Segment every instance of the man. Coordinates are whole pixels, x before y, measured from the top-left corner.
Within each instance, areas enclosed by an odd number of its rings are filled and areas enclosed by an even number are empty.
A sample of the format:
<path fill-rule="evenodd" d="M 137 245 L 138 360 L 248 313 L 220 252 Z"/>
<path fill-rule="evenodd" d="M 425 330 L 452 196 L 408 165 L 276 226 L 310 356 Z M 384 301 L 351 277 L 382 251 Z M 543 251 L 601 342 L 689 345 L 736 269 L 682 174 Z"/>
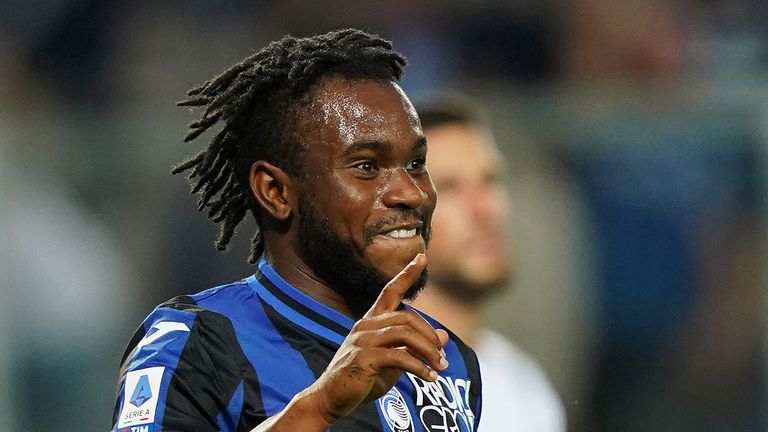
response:
<path fill-rule="evenodd" d="M 509 197 L 503 182 L 503 161 L 480 109 L 472 102 L 456 95 L 439 97 L 418 108 L 423 130 L 430 147 L 429 170 L 440 197 L 440 204 L 433 217 L 433 240 L 429 247 L 430 277 L 427 289 L 414 303 L 416 307 L 438 318 L 477 351 L 484 380 L 484 408 L 480 427 L 482 431 L 565 431 L 564 409 L 549 381 L 535 362 L 519 349 L 496 333 L 481 327 L 482 307 L 495 294 L 499 293 L 509 282 L 511 271 L 504 226 L 509 214 Z"/>
<path fill-rule="evenodd" d="M 427 148 L 414 108 L 397 84 L 405 61 L 386 40 L 355 30 L 344 30 L 307 38 L 284 37 L 189 92 L 189 99 L 179 104 L 205 107 L 201 119 L 191 124 L 190 141 L 217 123 L 222 126 L 207 148 L 173 172 L 191 171 L 192 191 L 200 195 L 198 206 L 222 227 L 216 247 L 224 250 L 239 222 L 250 212 L 258 223 L 250 261 L 257 264 L 256 274 L 244 280 L 166 302 L 151 313 L 130 342 L 122 364 L 113 430 L 128 431 L 403 431 L 475 430 L 480 416 L 481 386 L 476 356 L 459 339 L 435 321 L 400 303 L 403 298 L 414 298 L 426 281 L 425 252 L 437 196 L 425 166 Z"/>

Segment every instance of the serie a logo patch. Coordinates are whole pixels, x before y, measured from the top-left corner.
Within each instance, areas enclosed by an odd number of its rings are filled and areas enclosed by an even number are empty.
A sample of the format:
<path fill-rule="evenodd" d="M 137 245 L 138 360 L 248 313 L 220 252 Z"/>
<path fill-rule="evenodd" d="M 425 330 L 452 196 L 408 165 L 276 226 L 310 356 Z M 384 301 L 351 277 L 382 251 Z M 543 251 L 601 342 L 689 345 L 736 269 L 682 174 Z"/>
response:
<path fill-rule="evenodd" d="M 125 379 L 123 401 L 117 428 L 120 432 L 152 432 L 162 379 L 164 367 L 152 367 L 128 372 Z"/>

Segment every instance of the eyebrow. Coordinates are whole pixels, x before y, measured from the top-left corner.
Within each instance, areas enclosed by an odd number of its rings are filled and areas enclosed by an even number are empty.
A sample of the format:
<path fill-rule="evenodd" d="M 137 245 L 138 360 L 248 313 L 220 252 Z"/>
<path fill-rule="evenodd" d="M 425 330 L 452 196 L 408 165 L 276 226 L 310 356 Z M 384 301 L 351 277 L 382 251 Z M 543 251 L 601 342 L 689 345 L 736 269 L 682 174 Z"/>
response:
<path fill-rule="evenodd" d="M 356 142 L 347 147 L 342 154 L 343 157 L 360 151 L 369 150 L 388 152 L 393 152 L 393 147 L 392 143 L 388 141 L 370 140 Z M 412 150 L 415 150 L 427 147 L 427 142 L 425 136 L 419 136 L 412 146 Z"/>

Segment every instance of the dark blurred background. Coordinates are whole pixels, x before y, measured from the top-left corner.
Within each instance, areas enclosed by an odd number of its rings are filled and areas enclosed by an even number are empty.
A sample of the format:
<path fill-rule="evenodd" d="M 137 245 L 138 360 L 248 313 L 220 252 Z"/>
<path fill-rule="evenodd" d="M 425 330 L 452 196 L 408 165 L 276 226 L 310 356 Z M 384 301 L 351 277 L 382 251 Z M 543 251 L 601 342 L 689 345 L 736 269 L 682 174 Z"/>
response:
<path fill-rule="evenodd" d="M 638 0 L 312 1 L 189 1 L 7 0 L 0 5 L 0 235 L 0 431 L 96 431 L 110 428 L 119 358 L 135 326 L 159 301 L 247 276 L 248 226 L 226 255 L 213 250 L 216 227 L 197 212 L 184 178 L 169 175 L 170 166 L 200 148 L 180 142 L 193 115 L 173 105 L 192 87 L 283 34 L 305 35 L 342 27 L 359 27 L 385 36 L 411 60 L 402 85 L 413 100 L 436 91 L 459 90 L 489 105 L 498 141 L 509 160 L 514 207 L 516 286 L 489 310 L 489 323 L 519 343 L 544 366 L 565 403 L 570 431 L 768 431 L 765 273 L 768 183 L 768 3 L 763 0 Z"/>

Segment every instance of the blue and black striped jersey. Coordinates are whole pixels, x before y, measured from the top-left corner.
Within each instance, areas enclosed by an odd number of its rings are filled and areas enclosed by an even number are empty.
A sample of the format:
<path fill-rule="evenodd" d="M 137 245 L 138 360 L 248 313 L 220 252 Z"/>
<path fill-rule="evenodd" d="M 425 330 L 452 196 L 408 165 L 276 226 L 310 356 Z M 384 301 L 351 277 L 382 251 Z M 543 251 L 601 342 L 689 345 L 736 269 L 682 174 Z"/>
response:
<path fill-rule="evenodd" d="M 352 319 L 314 300 L 286 282 L 262 259 L 255 274 L 241 281 L 207 290 L 194 295 L 178 297 L 159 306 L 149 315 L 130 341 L 123 358 L 113 421 L 113 431 L 128 432 L 193 431 L 248 431 L 284 408 L 295 394 L 312 384 L 324 371 L 354 323 Z M 450 340 L 445 349 L 450 366 L 433 384 L 406 372 L 388 393 L 377 400 L 366 403 L 331 427 L 332 431 L 389 431 L 393 432 L 474 431 L 479 420 L 481 405 L 481 385 L 479 369 L 475 353 L 449 331 Z M 424 316 L 436 328 L 443 328 L 438 322 Z"/>

